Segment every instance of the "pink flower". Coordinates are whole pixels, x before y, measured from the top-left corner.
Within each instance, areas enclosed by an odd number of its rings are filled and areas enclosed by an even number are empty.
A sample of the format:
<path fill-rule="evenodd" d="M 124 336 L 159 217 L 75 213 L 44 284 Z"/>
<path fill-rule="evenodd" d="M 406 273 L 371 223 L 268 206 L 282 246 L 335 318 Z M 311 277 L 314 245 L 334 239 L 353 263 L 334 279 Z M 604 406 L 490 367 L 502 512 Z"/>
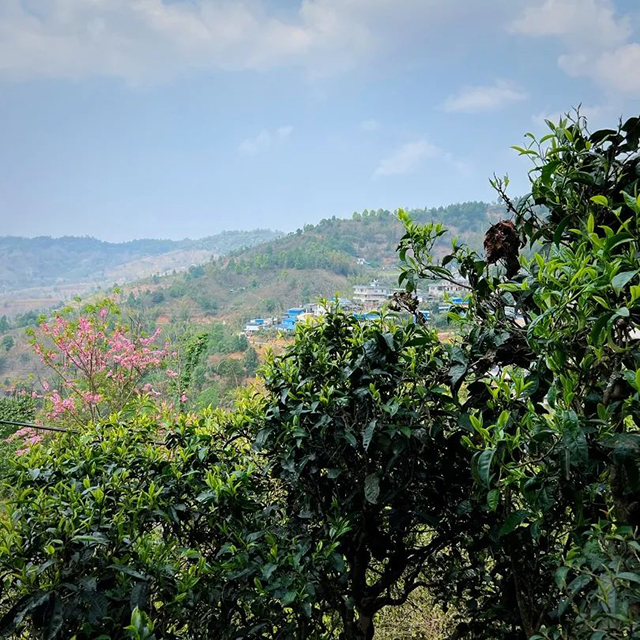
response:
<path fill-rule="evenodd" d="M 187 395 L 184 393 L 183 393 L 180 398 L 180 401 L 184 403 L 185 402 L 187 401 Z"/>
<path fill-rule="evenodd" d="M 28 452 L 33 445 L 37 444 L 43 440 L 43 436 L 39 435 L 33 428 L 25 427 L 15 432 L 3 441 L 7 443 L 22 439 L 21 448 L 16 451 L 16 455 L 22 455 Z"/>
<path fill-rule="evenodd" d="M 117 410 L 135 394 L 145 393 L 155 397 L 158 393 L 148 384 L 143 384 L 144 374 L 156 369 L 163 369 L 169 353 L 169 342 L 162 346 L 155 344 L 162 330 L 158 327 L 149 337 L 141 336 L 125 325 L 110 326 L 107 322 L 111 307 L 107 304 L 74 319 L 64 313 L 40 325 L 41 336 L 46 336 L 46 341 L 34 342 L 34 347 L 44 364 L 54 367 L 61 380 L 60 391 L 51 390 L 48 383 L 43 383 L 42 388 L 49 405 L 49 416 L 53 419 L 66 420 L 70 417 L 83 420 L 90 414 L 95 415 L 95 405 L 109 399 L 105 410 Z M 178 373 L 170 370 L 169 377 L 178 377 Z"/>
<path fill-rule="evenodd" d="M 93 328 L 93 326 L 91 322 L 88 318 L 84 317 L 80 317 L 78 321 L 78 327 L 81 332 L 85 333 L 90 334 Z"/>
<path fill-rule="evenodd" d="M 57 393 L 59 392 L 55 392 L 51 395 L 50 399 L 52 403 L 52 409 L 51 413 L 52 417 L 59 417 L 65 413 L 73 411 L 76 407 L 75 402 L 72 398 L 68 398 L 64 399 Z"/>
<path fill-rule="evenodd" d="M 167 375 L 171 378 L 174 378 L 178 376 L 178 373 L 173 370 L 169 369 L 166 370 Z"/>
<path fill-rule="evenodd" d="M 102 400 L 102 396 L 99 394 L 93 394 L 90 392 L 85 392 L 83 395 L 83 399 L 87 404 L 94 405 L 98 403 Z"/>
<path fill-rule="evenodd" d="M 36 431 L 30 427 L 25 427 L 18 430 L 6 438 L 3 442 L 9 443 L 22 438 L 32 437 L 36 435 Z"/>

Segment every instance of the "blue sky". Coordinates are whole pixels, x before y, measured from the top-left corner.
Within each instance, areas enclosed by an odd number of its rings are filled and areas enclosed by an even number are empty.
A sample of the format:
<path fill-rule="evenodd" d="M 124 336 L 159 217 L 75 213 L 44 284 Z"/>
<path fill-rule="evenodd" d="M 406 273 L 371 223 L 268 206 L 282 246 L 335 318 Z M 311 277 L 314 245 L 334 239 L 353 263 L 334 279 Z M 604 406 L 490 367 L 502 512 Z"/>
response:
<path fill-rule="evenodd" d="M 200 237 L 228 229 L 267 227 L 291 230 L 331 215 L 346 216 L 359 209 L 435 206 L 472 199 L 494 199 L 487 179 L 494 173 L 510 175 L 514 194 L 525 191 L 527 164 L 508 147 L 521 142 L 526 131 L 542 132 L 544 120 L 581 103 L 592 127 L 615 124 L 618 118 L 640 113 L 640 2 L 629 0 L 169 0 L 1 0 L 0 11 L 0 233 L 10 235 L 92 235 L 110 241 L 146 237 Z"/>

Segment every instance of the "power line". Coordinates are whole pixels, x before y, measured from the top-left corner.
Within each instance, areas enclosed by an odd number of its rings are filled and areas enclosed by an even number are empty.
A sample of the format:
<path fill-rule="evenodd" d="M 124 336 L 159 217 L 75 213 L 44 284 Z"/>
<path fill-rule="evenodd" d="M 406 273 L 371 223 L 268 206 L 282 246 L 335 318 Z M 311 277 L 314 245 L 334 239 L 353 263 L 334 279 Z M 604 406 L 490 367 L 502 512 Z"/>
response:
<path fill-rule="evenodd" d="M 77 430 L 51 426 L 39 425 L 32 423 L 4 420 L 0 420 L 0 424 L 15 426 L 37 430 L 51 431 L 52 432 L 69 433 L 79 435 L 81 432 Z M 153 444 L 161 446 L 166 444 L 165 442 L 150 441 Z"/>
<path fill-rule="evenodd" d="M 42 430 L 58 432 L 68 432 L 78 434 L 79 432 L 75 430 L 58 427 L 39 425 L 31 423 L 12 421 L 4 420 L 0 420 L 0 424 L 22 427 L 31 428 L 37 430 Z"/>

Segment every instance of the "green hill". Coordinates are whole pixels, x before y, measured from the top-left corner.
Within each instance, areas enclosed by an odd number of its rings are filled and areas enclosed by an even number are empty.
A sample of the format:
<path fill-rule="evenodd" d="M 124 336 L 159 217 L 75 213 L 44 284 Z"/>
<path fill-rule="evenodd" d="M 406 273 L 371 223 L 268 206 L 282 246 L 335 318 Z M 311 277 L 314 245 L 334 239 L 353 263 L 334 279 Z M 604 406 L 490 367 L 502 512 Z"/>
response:
<path fill-rule="evenodd" d="M 331 297 L 338 292 L 344 296 L 351 296 L 353 284 L 366 282 L 375 277 L 391 282 L 395 280 L 396 248 L 404 229 L 395 215 L 387 209 L 353 214 L 351 219 L 330 218 L 305 227 L 278 239 L 213 260 L 208 264 L 192 268 L 186 273 L 142 282 L 129 292 L 128 302 L 141 309 L 148 309 L 153 315 L 197 319 L 206 316 L 240 322 L 252 316 L 276 314 L 288 307 L 312 301 L 322 296 Z M 431 220 L 442 221 L 451 231 L 473 246 L 479 246 L 486 229 L 501 213 L 494 205 L 481 202 L 470 202 L 433 209 L 417 209 L 410 212 L 420 222 Z M 436 249 L 444 252 L 451 238 L 447 238 Z"/>

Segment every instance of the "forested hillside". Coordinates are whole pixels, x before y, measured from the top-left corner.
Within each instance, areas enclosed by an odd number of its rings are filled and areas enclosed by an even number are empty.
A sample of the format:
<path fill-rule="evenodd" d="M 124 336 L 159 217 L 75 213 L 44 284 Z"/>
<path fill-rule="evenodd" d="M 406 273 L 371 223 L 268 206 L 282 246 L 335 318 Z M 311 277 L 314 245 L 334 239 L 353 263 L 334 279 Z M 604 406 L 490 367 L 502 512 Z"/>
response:
<path fill-rule="evenodd" d="M 170 316 L 179 313 L 190 317 L 207 316 L 234 319 L 279 312 L 290 306 L 315 300 L 321 296 L 332 297 L 337 293 L 349 297 L 353 284 L 380 277 L 392 280 L 396 277 L 397 245 L 403 234 L 403 227 L 394 213 L 380 209 L 353 214 L 351 219 L 329 218 L 282 237 L 247 250 L 240 250 L 201 266 L 192 268 L 186 273 L 148 281 L 137 286 L 130 297 L 130 304 L 153 309 L 153 314 Z M 444 221 L 452 233 L 474 248 L 480 248 L 483 230 L 500 214 L 500 207 L 482 202 L 470 202 L 433 209 L 413 209 L 409 213 L 416 222 Z M 443 254 L 449 245 L 450 238 L 437 243 L 436 254 Z"/>
<path fill-rule="evenodd" d="M 229 268 L 239 273 L 249 272 L 256 269 L 291 268 L 298 269 L 321 268 L 343 275 L 356 274 L 357 258 L 361 258 L 373 266 L 387 266 L 395 262 L 397 258 L 395 251 L 399 240 L 403 233 L 402 225 L 394 214 L 387 210 L 380 209 L 353 213 L 352 219 L 328 218 L 315 225 L 306 225 L 294 233 L 249 251 L 232 254 L 227 263 Z M 452 233 L 474 246 L 479 246 L 486 223 L 499 208 L 483 202 L 469 202 L 436 208 L 412 209 L 408 211 L 414 221 L 423 223 L 428 221 L 445 222 Z M 446 243 L 442 243 L 437 249 L 446 250 Z"/>
<path fill-rule="evenodd" d="M 281 234 L 268 230 L 258 230 L 251 231 L 230 231 L 197 240 L 186 239 L 179 241 L 152 239 L 143 239 L 120 243 L 110 243 L 93 238 L 68 236 L 59 238 L 44 236 L 34 238 L 12 237 L 0 237 L 0 292 L 92 280 L 97 281 L 120 276 L 128 280 L 149 274 L 136 271 L 145 265 L 135 264 L 142 259 L 173 254 L 164 263 L 161 259 L 148 265 L 161 271 L 164 264 L 168 268 L 187 267 L 194 261 L 203 261 L 212 255 L 218 255 L 271 240 Z"/>

